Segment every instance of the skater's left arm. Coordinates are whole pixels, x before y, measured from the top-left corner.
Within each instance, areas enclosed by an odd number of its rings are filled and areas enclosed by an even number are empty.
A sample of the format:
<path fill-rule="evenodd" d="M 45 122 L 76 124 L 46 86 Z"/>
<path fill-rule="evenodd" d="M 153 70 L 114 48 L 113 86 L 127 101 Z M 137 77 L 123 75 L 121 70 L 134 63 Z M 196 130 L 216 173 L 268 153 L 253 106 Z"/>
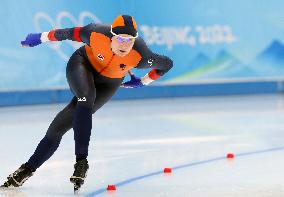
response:
<path fill-rule="evenodd" d="M 152 52 L 147 46 L 145 42 L 141 38 L 137 38 L 135 42 L 134 49 L 138 51 L 141 54 L 142 58 L 139 63 L 135 68 L 142 69 L 148 68 L 152 68 L 153 69 L 144 76 L 145 77 L 139 78 L 138 78 L 132 74 L 130 74 L 131 76 L 131 80 L 122 84 L 121 86 L 127 88 L 134 88 L 139 87 L 150 84 L 152 82 L 156 80 L 162 76 L 170 70 L 173 66 L 173 62 L 169 57 L 162 55 L 157 54 Z"/>

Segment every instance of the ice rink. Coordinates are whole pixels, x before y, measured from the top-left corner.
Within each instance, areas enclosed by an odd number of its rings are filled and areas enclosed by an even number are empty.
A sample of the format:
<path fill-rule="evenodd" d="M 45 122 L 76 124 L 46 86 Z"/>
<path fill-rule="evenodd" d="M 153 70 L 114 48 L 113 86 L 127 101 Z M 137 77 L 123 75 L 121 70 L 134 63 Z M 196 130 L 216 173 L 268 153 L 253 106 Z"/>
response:
<path fill-rule="evenodd" d="M 284 95 L 257 95 L 249 96 L 206 97 L 118 101 L 113 101 L 107 104 L 93 116 L 93 127 L 88 159 L 90 164 L 90 168 L 86 182 L 82 187 L 79 196 L 130 197 L 229 197 L 265 197 L 270 196 L 277 197 L 284 196 Z M 4 182 L 7 176 L 28 160 L 46 131 L 55 114 L 65 105 L 42 105 L 40 106 L 10 107 L 0 108 L 0 149 L 1 161 L 0 182 Z M 34 196 L 73 196 L 73 185 L 69 182 L 75 160 L 74 151 L 73 129 L 64 136 L 58 151 L 20 188 L 0 191 L 0 196 L 15 196 L 19 197 Z M 107 185 L 116 185 L 116 191 L 110 192 L 106 190 Z M 172 168 L 172 174 L 166 174 L 162 172 L 165 167 Z M 226 153 L 235 153 L 235 159 L 226 159 Z"/>

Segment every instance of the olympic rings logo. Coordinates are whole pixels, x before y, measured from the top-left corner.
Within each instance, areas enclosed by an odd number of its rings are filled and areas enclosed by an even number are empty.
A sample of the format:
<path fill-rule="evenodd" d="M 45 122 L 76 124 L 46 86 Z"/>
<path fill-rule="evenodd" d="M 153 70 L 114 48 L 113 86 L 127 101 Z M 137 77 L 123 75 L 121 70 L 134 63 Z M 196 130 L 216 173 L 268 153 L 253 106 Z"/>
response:
<path fill-rule="evenodd" d="M 95 15 L 89 12 L 85 11 L 81 12 L 79 16 L 78 20 L 70 13 L 66 11 L 61 11 L 56 17 L 55 22 L 47 13 L 41 12 L 36 13 L 34 17 L 34 21 L 35 27 L 38 32 L 42 32 L 51 30 L 52 29 L 57 29 L 66 28 L 63 21 L 67 20 L 71 22 L 73 26 L 74 27 L 87 25 L 83 23 L 86 20 L 90 20 L 95 23 L 101 23 L 101 20 Z M 48 44 L 49 45 L 47 46 L 56 51 L 56 52 L 62 59 L 66 61 L 69 59 L 69 55 L 65 54 L 64 50 L 62 48 L 62 42 L 53 42 Z M 65 43 L 72 47 L 75 50 L 84 44 L 81 43 L 69 41 L 68 41 Z M 43 29 L 42 26 L 47 24 L 49 25 L 51 29 Z"/>

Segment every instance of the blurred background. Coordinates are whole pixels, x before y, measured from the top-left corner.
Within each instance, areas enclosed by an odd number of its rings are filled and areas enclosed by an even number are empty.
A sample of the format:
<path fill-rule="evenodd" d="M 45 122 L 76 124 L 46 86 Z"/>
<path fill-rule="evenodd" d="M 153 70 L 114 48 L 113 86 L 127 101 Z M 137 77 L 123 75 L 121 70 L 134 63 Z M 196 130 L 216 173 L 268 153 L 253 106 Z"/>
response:
<path fill-rule="evenodd" d="M 1 105 L 9 105 L 66 102 L 70 97 L 65 75 L 66 64 L 70 56 L 81 44 L 76 42 L 68 41 L 47 43 L 33 48 L 22 48 L 19 43 L 30 33 L 48 31 L 52 29 L 87 25 L 92 22 L 111 24 L 116 15 L 125 14 L 133 15 L 138 24 L 139 34 L 154 52 L 166 55 L 174 60 L 174 68 L 152 85 L 157 87 L 137 91 L 121 90 L 115 98 L 123 99 L 127 98 L 160 97 L 203 95 L 269 93 L 283 92 L 284 62 L 284 16 L 282 12 L 284 6 L 284 2 L 280 0 L 273 0 L 269 2 L 262 0 L 239 1 L 213 0 L 203 0 L 198 2 L 191 0 L 142 1 L 128 0 L 120 1 L 104 0 L 70 0 L 53 1 L 35 0 L 6 0 L 1 2 L 0 12 L 1 16 L 0 49 L 0 75 Z M 143 76 L 148 70 L 138 70 L 132 69 L 139 76 Z"/>

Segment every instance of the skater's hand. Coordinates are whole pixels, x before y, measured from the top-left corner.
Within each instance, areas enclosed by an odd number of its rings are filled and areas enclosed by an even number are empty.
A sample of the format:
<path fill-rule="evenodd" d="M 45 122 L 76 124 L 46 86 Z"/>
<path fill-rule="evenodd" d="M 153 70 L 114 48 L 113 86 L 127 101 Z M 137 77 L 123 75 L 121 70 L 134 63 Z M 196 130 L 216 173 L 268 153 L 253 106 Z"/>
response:
<path fill-rule="evenodd" d="M 121 84 L 121 87 L 128 88 L 136 88 L 144 86 L 144 85 L 141 80 L 141 79 L 137 77 L 133 74 L 130 72 L 129 72 L 131 79 L 131 80 Z"/>
<path fill-rule="evenodd" d="M 38 45 L 42 43 L 41 39 L 41 35 L 43 34 L 40 33 L 31 33 L 30 35 L 29 33 L 24 41 L 21 41 L 22 46 L 25 47 L 33 47 Z"/>

